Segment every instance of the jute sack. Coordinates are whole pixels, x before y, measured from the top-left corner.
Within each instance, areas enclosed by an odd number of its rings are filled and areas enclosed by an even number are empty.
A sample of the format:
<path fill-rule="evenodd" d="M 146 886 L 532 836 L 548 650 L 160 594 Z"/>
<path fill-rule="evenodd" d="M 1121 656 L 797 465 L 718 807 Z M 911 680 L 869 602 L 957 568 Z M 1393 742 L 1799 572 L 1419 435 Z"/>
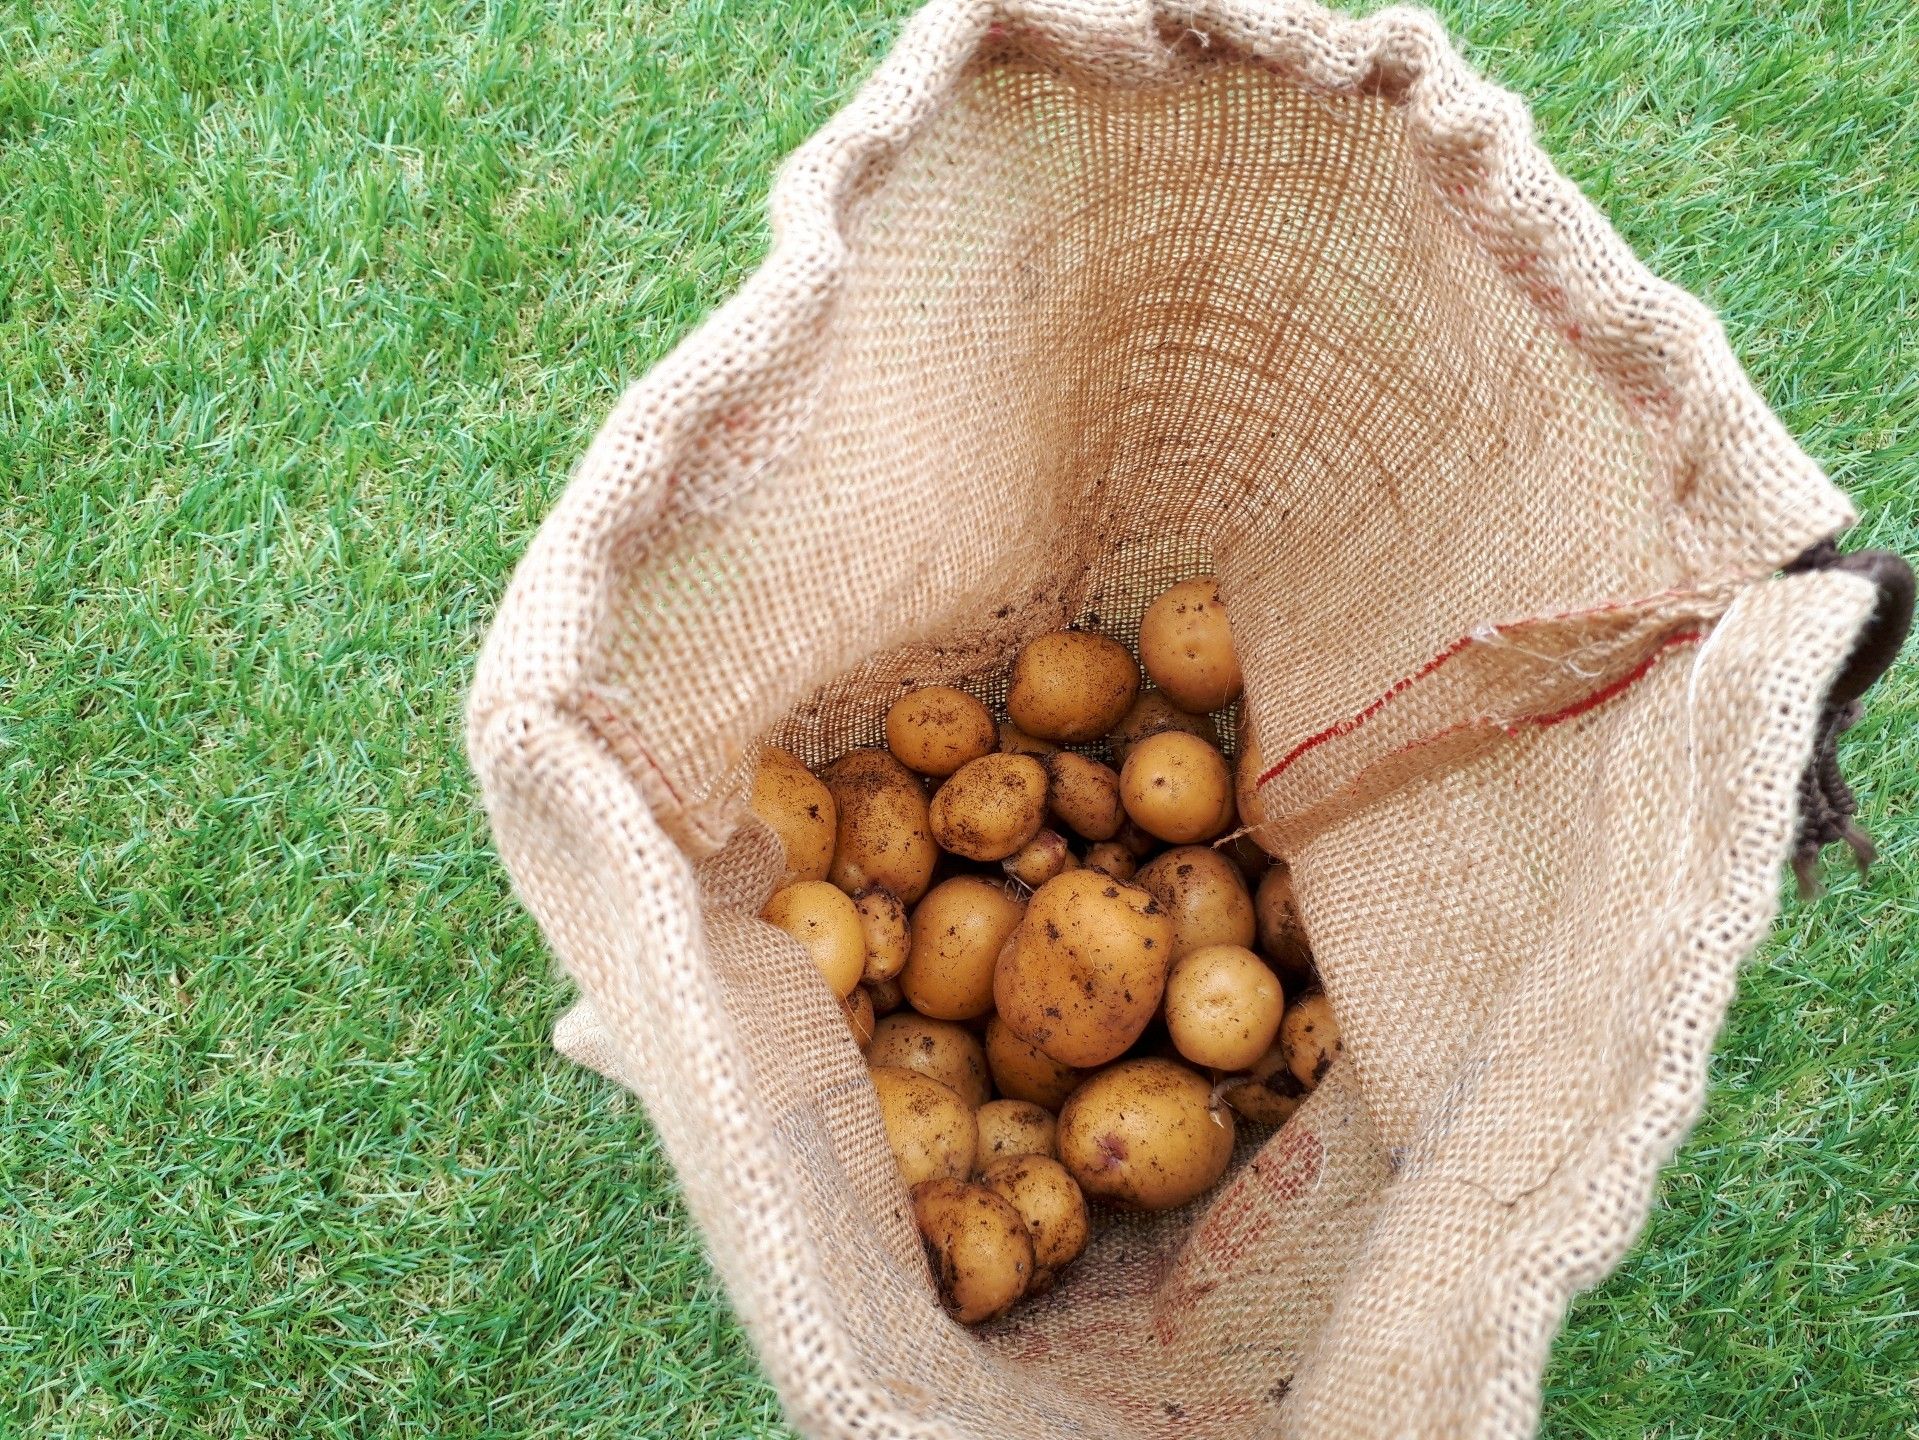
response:
<path fill-rule="evenodd" d="M 1472 75 L 1423 13 L 1338 18 L 1300 0 L 936 0 L 851 103 L 789 161 L 772 194 L 773 251 L 737 295 L 624 396 L 520 566 L 485 649 L 471 706 L 470 743 L 503 860 L 582 996 L 555 1040 L 643 1097 L 730 1293 L 796 1425 L 813 1436 L 1446 1437 L 1531 1433 L 1548 1346 L 1571 1295 L 1607 1273 L 1645 1219 L 1656 1171 L 1692 1120 L 1738 963 L 1767 927 L 1823 694 L 1875 602 L 1871 584 L 1843 572 L 1778 576 L 1780 565 L 1851 521 L 1849 508 L 1756 396 L 1706 308 L 1653 276 L 1531 142 L 1525 105 Z M 1146 599 L 1175 578 L 1217 572 L 1246 674 L 1249 729 L 1266 761 L 1258 834 L 1287 857 L 1348 1055 L 1289 1125 L 1247 1135 L 1229 1179 L 1185 1213 L 1101 1220 L 1096 1244 L 1054 1293 L 975 1333 L 937 1307 L 860 1059 L 832 999 L 793 943 L 755 917 L 778 869 L 773 839 L 743 805 L 757 747 L 772 740 L 815 762 L 878 737 L 885 704 L 909 683 L 958 682 L 993 697 L 1021 640 L 1076 620 L 1129 639 Z"/>

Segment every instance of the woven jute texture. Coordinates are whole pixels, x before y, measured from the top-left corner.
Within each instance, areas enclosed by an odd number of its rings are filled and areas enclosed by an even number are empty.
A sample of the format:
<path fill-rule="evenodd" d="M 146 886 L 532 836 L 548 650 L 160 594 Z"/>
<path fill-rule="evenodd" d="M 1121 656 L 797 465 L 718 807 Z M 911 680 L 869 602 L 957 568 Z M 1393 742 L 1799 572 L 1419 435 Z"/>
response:
<path fill-rule="evenodd" d="M 504 863 L 583 997 L 555 1041 L 643 1097 L 734 1302 L 797 1426 L 814 1436 L 1429 1437 L 1531 1433 L 1547 1349 L 1570 1296 L 1614 1265 L 1646 1216 L 1656 1169 L 1691 1122 L 1738 963 L 1767 927 L 1821 695 L 1873 603 L 1870 585 L 1840 573 L 1777 577 L 1780 564 L 1851 521 L 1849 508 L 1756 396 L 1706 308 L 1652 276 L 1532 143 L 1524 104 L 1471 74 L 1426 15 L 1396 9 L 1353 21 L 1293 0 L 938 2 L 913 20 L 876 76 L 785 168 L 772 194 L 773 249 L 739 293 L 623 397 L 525 556 L 483 652 L 469 740 Z M 1269 767 L 1254 822 L 1291 864 L 1348 1056 L 1287 1127 L 1246 1135 L 1229 1179 L 1185 1213 L 1102 1220 L 1094 1246 L 1054 1293 L 975 1333 L 950 1324 L 935 1303 L 861 1062 L 833 1001 L 792 942 L 755 917 L 777 871 L 774 841 L 743 806 L 755 752 L 770 738 L 814 762 L 878 737 L 885 704 L 907 683 L 961 682 L 993 698 L 1022 639 L 1075 620 L 1127 638 L 1157 588 L 1196 572 L 1218 573 L 1247 678 L 1246 727 Z"/>

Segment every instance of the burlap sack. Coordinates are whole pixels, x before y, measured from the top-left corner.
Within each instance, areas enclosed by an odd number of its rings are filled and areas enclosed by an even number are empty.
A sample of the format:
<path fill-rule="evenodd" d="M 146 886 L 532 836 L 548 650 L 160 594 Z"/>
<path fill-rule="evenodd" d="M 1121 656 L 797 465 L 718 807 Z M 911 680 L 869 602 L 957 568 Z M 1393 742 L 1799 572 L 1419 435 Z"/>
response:
<path fill-rule="evenodd" d="M 1652 276 L 1531 142 L 1524 104 L 1472 75 L 1426 15 L 1397 9 L 1350 21 L 1296 0 L 937 0 L 845 110 L 790 160 L 773 193 L 774 249 L 741 292 L 624 397 L 526 555 L 484 651 L 469 742 L 506 865 L 584 997 L 555 1040 L 644 1097 L 729 1290 L 797 1426 L 814 1436 L 1507 1436 L 1536 1426 L 1543 1360 L 1571 1293 L 1603 1277 L 1641 1226 L 1657 1168 L 1692 1119 L 1738 962 L 1767 927 L 1820 697 L 1874 600 L 1870 584 L 1842 573 L 1775 578 L 1782 562 L 1850 521 L 1848 507 L 1755 395 L 1706 308 Z M 770 738 L 816 761 L 876 737 L 886 701 L 912 681 L 995 687 L 1022 638 L 1079 618 L 1126 637 L 1157 587 L 1203 569 L 1221 576 L 1268 772 L 1266 834 L 1285 850 L 1349 1055 L 1290 1125 L 1249 1139 L 1229 1180 L 1185 1214 L 1106 1221 L 1092 1250 L 1054 1294 L 974 1333 L 937 1308 L 859 1058 L 831 999 L 792 943 L 754 917 L 776 871 L 772 839 L 742 805 L 755 747 Z"/>

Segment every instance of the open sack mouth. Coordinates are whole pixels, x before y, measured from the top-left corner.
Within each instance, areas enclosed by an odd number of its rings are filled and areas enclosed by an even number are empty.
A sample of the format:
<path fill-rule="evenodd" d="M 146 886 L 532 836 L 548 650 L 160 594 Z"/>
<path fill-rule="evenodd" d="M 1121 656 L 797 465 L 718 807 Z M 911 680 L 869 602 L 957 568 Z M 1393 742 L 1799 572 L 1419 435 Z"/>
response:
<path fill-rule="evenodd" d="M 884 70 L 782 173 L 772 255 L 745 288 L 623 401 L 525 561 L 490 642 L 473 703 L 473 746 L 505 860 L 587 999 L 560 1041 L 642 1093 L 725 1278 L 796 1421 L 821 1434 L 1222 1436 L 1529 1433 L 1546 1349 L 1569 1295 L 1610 1269 L 1644 1218 L 1654 1173 L 1693 1116 L 1737 961 L 1764 932 L 1823 695 L 1875 598 L 1847 574 L 1773 575 L 1851 513 L 1751 390 L 1708 311 L 1650 275 L 1530 142 L 1522 105 L 1469 74 L 1426 18 L 1396 11 L 1350 22 L 1302 4 L 1218 3 L 1164 12 L 936 4 L 911 25 Z M 1228 1179 L 1185 1211 L 1111 1219 L 1053 1293 L 972 1334 L 939 1312 L 865 1073 L 836 1005 L 790 940 L 757 918 L 780 869 L 774 839 L 744 809 L 750 771 L 766 742 L 816 763 L 879 739 L 887 705 L 910 685 L 960 684 L 995 702 L 1020 643 L 1075 621 L 1129 640 L 1152 596 L 1195 573 L 1217 574 L 1246 681 L 1245 741 L 1259 748 L 1260 839 L 1287 859 L 1347 1057 L 1280 1130 L 1247 1129 Z"/>

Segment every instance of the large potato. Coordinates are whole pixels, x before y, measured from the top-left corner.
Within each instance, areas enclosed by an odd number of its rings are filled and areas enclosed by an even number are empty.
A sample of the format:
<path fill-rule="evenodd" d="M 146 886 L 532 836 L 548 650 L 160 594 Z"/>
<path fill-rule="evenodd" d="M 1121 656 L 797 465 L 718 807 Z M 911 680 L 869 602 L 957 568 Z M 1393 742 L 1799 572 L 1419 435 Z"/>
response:
<path fill-rule="evenodd" d="M 1048 784 L 1046 770 L 1036 757 L 995 753 L 968 762 L 941 784 L 930 805 L 930 829 L 939 846 L 956 855 L 976 861 L 998 861 L 1017 851 L 1037 834 L 1045 819 Z"/>
<path fill-rule="evenodd" d="M 888 1140 L 902 1177 L 909 1187 L 933 1178 L 963 1179 L 973 1172 L 977 1143 L 977 1126 L 973 1110 L 951 1088 L 915 1071 L 897 1067 L 879 1067 L 870 1071 Z"/>
<path fill-rule="evenodd" d="M 916 772 L 937 777 L 949 776 L 967 762 L 992 752 L 998 741 L 997 727 L 990 713 L 979 700 L 964 691 L 946 686 L 932 686 L 915 689 L 896 700 L 888 711 L 884 724 L 888 747 L 901 762 Z"/>
<path fill-rule="evenodd" d="M 996 962 L 1001 949 L 1021 921 L 1024 907 L 1005 884 L 974 875 L 959 875 L 940 883 L 921 902 L 912 916 L 908 961 L 898 977 L 908 1002 L 923 1015 L 946 1020 L 969 1020 L 986 1015 L 993 1009 Z"/>
<path fill-rule="evenodd" d="M 1000 1158 L 1022 1155 L 1052 1156 L 1056 1154 L 1056 1119 L 1052 1112 L 1032 1102 L 1000 1098 L 981 1105 L 976 1114 L 978 1133 L 975 1164 L 980 1171 Z"/>
<path fill-rule="evenodd" d="M 1252 946 L 1256 932 L 1255 908 L 1238 867 L 1218 851 L 1202 846 L 1183 846 L 1165 852 L 1138 870 L 1134 882 L 1154 895 L 1171 919 L 1174 931 L 1174 960 L 1194 949 L 1211 945 Z"/>
<path fill-rule="evenodd" d="M 1285 1054 L 1288 1066 L 1295 1078 L 1309 1090 L 1316 1088 L 1332 1065 L 1343 1052 L 1343 1041 L 1329 999 L 1323 991 L 1314 991 L 1303 996 L 1287 1009 L 1279 1033 L 1279 1042 Z"/>
<path fill-rule="evenodd" d="M 996 1160 L 985 1168 L 979 1182 L 1008 1201 L 1023 1219 L 1033 1246 L 1035 1269 L 1026 1293 L 1037 1295 L 1051 1289 L 1057 1274 L 1083 1252 L 1090 1236 L 1090 1222 L 1083 1193 L 1064 1167 L 1056 1160 L 1035 1153 Z"/>
<path fill-rule="evenodd" d="M 886 750 L 856 748 L 826 766 L 821 776 L 836 802 L 838 813 L 836 846 L 828 879 L 851 895 L 878 885 L 890 890 L 903 904 L 911 905 L 926 892 L 938 854 L 930 829 L 926 795 L 917 778 Z"/>
<path fill-rule="evenodd" d="M 1140 661 L 1154 682 L 1176 706 L 1191 712 L 1209 712 L 1228 704 L 1240 694 L 1243 678 L 1215 577 L 1205 576 L 1177 583 L 1154 600 L 1142 617 L 1139 639 Z"/>
<path fill-rule="evenodd" d="M 1210 715 L 1189 713 L 1178 708 L 1157 689 L 1142 690 L 1132 707 L 1106 738 L 1117 763 L 1122 764 L 1133 746 L 1143 739 L 1166 730 L 1181 730 L 1194 735 L 1217 747 L 1220 741 L 1217 724 Z"/>
<path fill-rule="evenodd" d="M 985 1051 L 978 1037 L 961 1025 L 904 1012 L 887 1015 L 876 1023 L 867 1052 L 868 1065 L 911 1069 L 946 1084 L 971 1107 L 984 1106 L 991 1092 Z"/>
<path fill-rule="evenodd" d="M 1020 650 L 1012 667 L 1006 709 L 1015 725 L 1033 737 L 1061 743 L 1086 743 L 1100 738 L 1125 716 L 1137 695 L 1140 682 L 1139 666 L 1122 645 L 1106 636 L 1089 632 L 1061 631 L 1039 636 Z"/>
<path fill-rule="evenodd" d="M 1019 1037 L 997 1014 L 988 1021 L 985 1042 L 988 1065 L 995 1086 L 1003 1097 L 1032 1103 L 1051 1111 L 1057 1111 L 1066 1098 L 1085 1077 L 1085 1071 L 1059 1063 L 1031 1043 Z"/>
<path fill-rule="evenodd" d="M 1213 1101 L 1211 1083 L 1187 1067 L 1165 1059 L 1138 1059 L 1111 1066 L 1082 1084 L 1062 1107 L 1057 1131 L 1061 1162 L 1088 1197 L 1134 1209 L 1163 1210 L 1185 1204 L 1206 1191 L 1222 1177 L 1233 1150 L 1234 1126 L 1229 1107 Z"/>
<path fill-rule="evenodd" d="M 852 896 L 861 921 L 865 950 L 863 979 L 868 982 L 878 982 L 896 977 L 907 958 L 909 939 L 908 917 L 905 907 L 891 891 L 882 886 L 872 886 Z"/>
<path fill-rule="evenodd" d="M 1165 1018 L 1173 1042 L 1181 1056 L 1196 1065 L 1231 1071 L 1246 1069 L 1256 1063 L 1277 1037 L 1284 1008 L 1283 990 L 1277 977 L 1255 953 L 1237 944 L 1216 944 L 1193 949 L 1177 959 L 1166 983 Z"/>
<path fill-rule="evenodd" d="M 1148 737 L 1132 747 L 1121 771 L 1121 799 L 1128 816 L 1149 834 L 1174 844 L 1189 844 L 1214 837 L 1230 826 L 1233 812 L 1233 785 L 1231 772 L 1220 752 L 1202 739 L 1181 731 L 1167 730 Z"/>
<path fill-rule="evenodd" d="M 761 918 L 785 931 L 800 943 L 838 997 L 844 999 L 858 986 L 865 958 L 865 945 L 859 917 L 851 899 L 826 881 L 801 881 L 774 892 L 761 912 Z"/>
<path fill-rule="evenodd" d="M 1075 752 L 1061 751 L 1045 758 L 1043 762 L 1048 779 L 1048 803 L 1052 816 L 1088 841 L 1108 841 L 1115 835 L 1125 817 L 1119 794 L 1119 775 L 1108 766 Z"/>
<path fill-rule="evenodd" d="M 753 813 L 773 830 L 781 842 L 785 865 L 778 883 L 781 888 L 801 880 L 826 880 L 833 855 L 837 823 L 837 808 L 829 788 L 788 752 L 770 747 L 764 751 L 754 777 L 749 802 Z"/>
<path fill-rule="evenodd" d="M 1171 958 L 1173 927 L 1157 901 L 1147 891 L 1089 870 L 1077 870 L 1055 877 L 1032 895 L 1024 922 L 996 968 L 993 990 L 1000 1016 L 1015 1032 L 1063 1064 L 1084 1068 L 1104 1063 L 1123 1053 L 1144 1030 L 1158 1008 Z"/>
<path fill-rule="evenodd" d="M 1260 879 L 1255 901 L 1259 947 L 1266 960 L 1290 979 L 1304 979 L 1312 970 L 1312 956 L 1304 926 L 1296 905 L 1290 871 L 1284 862 L 1275 861 Z"/>
<path fill-rule="evenodd" d="M 923 1239 L 939 1299 L 948 1313 L 963 1324 L 977 1324 L 1000 1315 L 1025 1294 L 1035 1267 L 1030 1233 L 1022 1216 L 1007 1198 L 984 1186 L 938 1178 L 915 1186 L 912 1194 L 916 1224 Z"/>

